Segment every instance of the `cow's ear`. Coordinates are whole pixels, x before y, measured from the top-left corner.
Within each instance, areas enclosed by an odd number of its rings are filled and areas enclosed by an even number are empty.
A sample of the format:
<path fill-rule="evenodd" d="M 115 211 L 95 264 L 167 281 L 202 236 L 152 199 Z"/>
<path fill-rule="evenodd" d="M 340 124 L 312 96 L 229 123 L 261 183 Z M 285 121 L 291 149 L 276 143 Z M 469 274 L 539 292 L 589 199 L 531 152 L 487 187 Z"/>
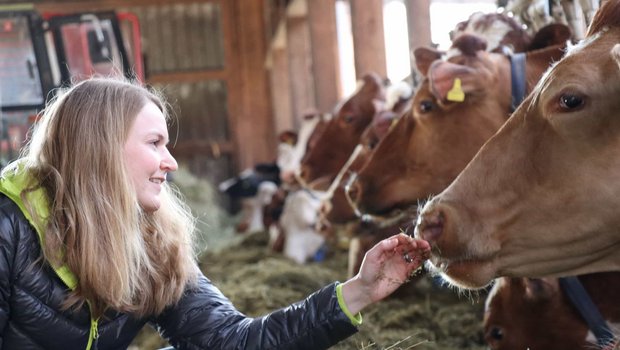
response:
<path fill-rule="evenodd" d="M 415 58 L 415 62 L 418 70 L 423 76 L 427 76 L 428 70 L 431 64 L 442 56 L 443 52 L 432 48 L 426 47 L 417 47 L 413 53 Z"/>
<path fill-rule="evenodd" d="M 559 284 L 557 279 L 549 278 L 524 278 L 525 290 L 525 297 L 530 300 L 539 301 L 550 300 L 554 297 L 559 293 Z"/>
<path fill-rule="evenodd" d="M 529 46 L 528 51 L 530 51 L 556 45 L 566 44 L 571 38 L 571 31 L 569 27 L 563 24 L 555 23 L 554 24 L 550 24 L 540 29 L 535 35 Z"/>
<path fill-rule="evenodd" d="M 373 72 L 368 72 L 363 75 L 361 79 L 362 85 L 361 91 L 365 91 L 374 92 L 379 90 L 383 88 L 383 80 L 377 73 Z"/>

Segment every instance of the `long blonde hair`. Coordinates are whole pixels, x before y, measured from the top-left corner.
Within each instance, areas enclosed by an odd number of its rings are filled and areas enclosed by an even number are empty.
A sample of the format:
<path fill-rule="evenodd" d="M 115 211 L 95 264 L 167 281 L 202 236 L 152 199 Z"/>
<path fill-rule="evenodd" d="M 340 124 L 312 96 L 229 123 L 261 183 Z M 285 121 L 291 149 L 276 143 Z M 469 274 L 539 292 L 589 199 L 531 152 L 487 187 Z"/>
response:
<path fill-rule="evenodd" d="M 36 182 L 44 188 L 50 200 L 50 215 L 42 248 L 45 259 L 56 267 L 65 263 L 77 278 L 78 284 L 67 300 L 66 307 L 79 307 L 87 300 L 94 315 L 98 317 L 108 308 L 132 314 L 139 317 L 158 314 L 166 307 L 178 301 L 186 287 L 196 279 L 197 271 L 192 243 L 194 221 L 188 208 L 174 191 L 165 183 L 161 195 L 161 208 L 151 213 L 142 211 L 124 166 L 123 149 L 130 128 L 136 116 L 149 101 L 155 103 L 168 119 L 167 109 L 161 98 L 137 84 L 108 78 L 94 78 L 77 84 L 48 104 L 36 128 L 25 154 L 28 166 Z"/>

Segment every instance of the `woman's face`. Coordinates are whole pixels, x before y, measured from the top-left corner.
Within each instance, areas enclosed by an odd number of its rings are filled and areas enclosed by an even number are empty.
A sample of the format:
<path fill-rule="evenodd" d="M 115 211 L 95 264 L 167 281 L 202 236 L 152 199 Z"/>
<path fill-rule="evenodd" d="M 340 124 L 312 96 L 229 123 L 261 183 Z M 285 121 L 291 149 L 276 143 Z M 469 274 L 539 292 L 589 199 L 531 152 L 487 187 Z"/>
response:
<path fill-rule="evenodd" d="M 178 165 L 166 147 L 169 140 L 166 122 L 162 113 L 154 103 L 148 102 L 138 114 L 129 132 L 124 148 L 124 161 L 132 182 L 136 190 L 139 203 L 143 209 L 148 212 L 156 211 L 160 206 L 160 198 L 161 186 L 166 180 L 166 174 L 177 169 Z"/>

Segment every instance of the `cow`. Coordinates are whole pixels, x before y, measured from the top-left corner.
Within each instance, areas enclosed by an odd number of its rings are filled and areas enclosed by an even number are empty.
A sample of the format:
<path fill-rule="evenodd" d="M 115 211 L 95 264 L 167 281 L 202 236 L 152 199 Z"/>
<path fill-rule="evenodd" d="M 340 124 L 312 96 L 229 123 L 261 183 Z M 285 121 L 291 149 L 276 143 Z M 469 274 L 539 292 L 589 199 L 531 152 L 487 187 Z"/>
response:
<path fill-rule="evenodd" d="M 218 185 L 218 189 L 232 200 L 241 202 L 241 213 L 239 221 L 235 228 L 237 233 L 264 231 L 265 227 L 263 224 L 263 207 L 271 202 L 271 198 L 275 192 L 280 183 L 280 170 L 277 164 L 273 163 L 260 163 L 251 168 L 246 169 L 236 176 L 223 181 Z"/>
<path fill-rule="evenodd" d="M 279 220 L 279 226 L 283 234 L 283 254 L 297 263 L 302 264 L 313 260 L 316 254 L 325 242 L 325 235 L 317 230 L 318 210 L 320 203 L 320 199 L 310 191 L 301 189 L 288 194 L 285 200 L 283 210 Z"/>
<path fill-rule="evenodd" d="M 365 164 L 371 153 L 377 145 L 401 116 L 407 111 L 410 106 L 410 101 L 413 96 L 413 90 L 409 83 L 404 81 L 387 86 L 386 97 L 386 102 L 374 116 L 371 122 L 364 131 L 361 136 L 357 146 L 361 150 L 351 156 L 351 164 L 345 169 L 340 170 L 345 175 L 358 171 Z M 321 208 L 321 218 L 327 226 L 334 224 L 343 224 L 358 219 L 350 204 L 345 194 L 345 190 L 348 180 L 347 175 L 342 177 L 332 192 L 324 198 Z"/>
<path fill-rule="evenodd" d="M 296 182 L 295 177 L 299 170 L 301 160 L 305 154 L 309 145 L 311 138 L 315 138 L 320 135 L 325 124 L 331 119 L 331 115 L 318 113 L 309 113 L 303 116 L 301 125 L 298 132 L 288 130 L 280 133 L 277 154 L 277 164 L 280 169 L 280 178 L 283 183 L 290 184 Z"/>
<path fill-rule="evenodd" d="M 301 160 L 306 152 L 316 146 L 317 141 L 325 126 L 332 118 L 331 114 L 319 113 L 309 113 L 304 116 L 299 132 L 290 132 L 288 137 L 281 133 L 277 161 L 280 171 L 282 184 L 273 194 L 272 198 L 263 208 L 263 222 L 269 233 L 269 247 L 275 252 L 283 252 L 287 235 L 295 235 L 299 226 L 291 217 L 299 217 L 299 212 L 306 210 L 312 211 L 308 215 L 316 215 L 315 210 L 316 205 L 313 200 L 301 201 L 296 201 L 300 207 L 286 206 L 288 195 L 302 189 L 296 179 Z M 294 209 L 294 213 L 286 213 L 286 222 L 283 226 L 280 221 L 282 214 Z M 298 249 L 293 247 L 289 241 L 287 253 Z"/>
<path fill-rule="evenodd" d="M 446 60 L 442 60 L 440 54 L 428 48 L 419 48 L 414 51 L 418 68 L 426 78 L 414 96 L 411 109 L 388 133 L 378 145 L 364 166 L 349 184 L 348 189 L 349 197 L 361 217 L 371 220 L 382 220 L 386 217 L 408 215 L 411 207 L 446 188 L 455 178 L 481 147 L 508 119 L 513 105 L 511 90 L 511 58 L 503 54 L 485 51 L 485 39 L 469 34 L 457 37 L 450 52 L 455 53 Z M 526 53 L 525 83 L 527 90 L 531 89 L 552 62 L 559 59 L 564 53 L 563 49 L 570 34 L 567 28 L 563 37 L 555 35 L 558 27 L 549 27 L 550 36 L 559 38 L 559 44 Z M 461 84 L 460 89 L 464 92 L 463 101 L 449 101 L 447 95 L 458 78 Z M 545 36 L 547 32 L 543 30 L 538 35 Z"/>
<path fill-rule="evenodd" d="M 548 71 L 531 94 L 527 97 L 503 127 L 487 142 L 452 184 L 425 205 L 416 224 L 416 236 L 432 243 L 431 266 L 450 282 L 463 288 L 481 288 L 497 277 L 557 277 L 620 270 L 620 190 L 617 179 L 620 169 L 620 47 L 620 0 L 609 0 L 601 6 L 581 43 L 571 48 L 563 58 Z"/>
<path fill-rule="evenodd" d="M 358 88 L 350 97 L 343 101 L 335 107 L 332 120 L 328 122 L 316 141 L 316 146 L 307 152 L 301 161 L 299 176 L 301 182 L 307 187 L 325 190 L 333 180 L 347 160 L 357 144 L 360 136 L 369 124 L 378 109 L 377 104 L 385 104 L 385 82 L 378 74 L 370 72 L 364 75 L 358 83 Z"/>
<path fill-rule="evenodd" d="M 485 341 L 492 350 L 557 349 L 570 350 L 596 349 L 614 337 L 609 331 L 617 330 L 620 325 L 620 303 L 618 303 L 618 290 L 620 290 L 620 272 L 605 272 L 578 276 L 579 281 L 592 301 L 593 309 L 587 308 L 586 314 L 590 319 L 596 320 L 592 315 L 598 311 L 602 317 L 601 324 L 593 323 L 599 326 L 599 331 L 592 331 L 585 318 L 578 310 L 558 278 L 513 278 L 503 277 L 496 280 L 486 299 L 483 323 Z M 607 326 L 607 333 L 600 330 L 603 326 Z M 599 338 L 595 335 L 600 331 Z"/>

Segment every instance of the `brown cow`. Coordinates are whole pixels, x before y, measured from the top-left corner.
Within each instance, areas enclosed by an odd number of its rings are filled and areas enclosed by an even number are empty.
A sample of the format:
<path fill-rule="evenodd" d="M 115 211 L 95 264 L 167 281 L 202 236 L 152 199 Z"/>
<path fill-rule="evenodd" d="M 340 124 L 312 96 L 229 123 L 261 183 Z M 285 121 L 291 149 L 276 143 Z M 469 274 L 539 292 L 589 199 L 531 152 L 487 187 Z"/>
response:
<path fill-rule="evenodd" d="M 388 216 L 398 214 L 420 201 L 426 200 L 430 195 L 439 193 L 453 181 L 479 149 L 506 121 L 511 111 L 511 71 L 510 58 L 503 54 L 485 52 L 485 40 L 473 35 L 460 35 L 450 51 L 459 51 L 460 55 L 454 55 L 446 61 L 439 59 L 438 55 L 433 56 L 431 51 L 419 49 L 415 51 L 418 68 L 427 77 L 415 95 L 409 113 L 399 121 L 380 143 L 349 188 L 350 195 L 361 214 Z M 551 63 L 563 55 L 563 44 L 526 53 L 526 74 L 527 90 L 531 89 Z M 446 95 L 456 79 L 460 79 L 465 96 L 462 102 L 447 101 Z M 563 42 L 571 35 L 567 30 Z M 550 27 L 551 33 L 555 33 L 557 27 Z M 542 30 L 538 36 L 544 36 L 546 32 Z"/>
<path fill-rule="evenodd" d="M 534 279 L 528 278 L 510 278 L 504 277 L 496 280 L 492 289 L 487 298 L 483 324 L 486 341 L 492 350 L 556 349 L 571 350 L 598 349 L 597 338 L 590 330 L 585 320 L 568 298 L 560 286 L 559 280 L 555 278 Z M 608 272 L 579 276 L 579 280 L 611 330 L 617 329 L 620 318 L 620 303 L 618 303 L 618 290 L 620 290 L 620 272 Z"/>
<path fill-rule="evenodd" d="M 385 104 L 385 90 L 383 78 L 374 73 L 368 73 L 363 76 L 357 91 L 340 105 L 336 107 L 333 119 L 329 121 L 316 141 L 316 145 L 302 157 L 299 177 L 306 185 L 318 189 L 323 189 L 331 183 L 347 160 L 357 144 L 362 133 L 370 123 L 377 110 L 376 103 Z"/>
<path fill-rule="evenodd" d="M 385 135 L 396 122 L 408 109 L 410 105 L 410 101 L 413 95 L 411 90 L 408 95 L 400 95 L 399 99 L 396 103 L 385 106 L 386 109 L 382 110 L 375 114 L 372 121 L 360 137 L 358 146 L 363 148 L 356 155 L 352 155 L 352 162 L 346 171 L 346 175 L 359 171 L 369 158 L 371 153 Z M 343 224 L 358 218 L 350 204 L 345 194 L 345 190 L 348 180 L 348 175 L 344 176 L 335 189 L 333 193 L 326 198 L 321 208 L 322 219 L 328 221 L 324 224 Z"/>
<path fill-rule="evenodd" d="M 447 279 L 462 287 L 473 288 L 484 286 L 497 276 L 522 277 L 561 276 L 620 270 L 620 189 L 617 178 L 620 173 L 620 38 L 620 0 L 609 0 L 603 4 L 589 28 L 586 39 L 568 52 L 566 56 L 552 68 L 499 132 L 486 143 L 472 161 L 449 187 L 425 206 L 416 227 L 416 235 L 430 241 L 433 247 L 432 265 L 439 269 Z"/>

